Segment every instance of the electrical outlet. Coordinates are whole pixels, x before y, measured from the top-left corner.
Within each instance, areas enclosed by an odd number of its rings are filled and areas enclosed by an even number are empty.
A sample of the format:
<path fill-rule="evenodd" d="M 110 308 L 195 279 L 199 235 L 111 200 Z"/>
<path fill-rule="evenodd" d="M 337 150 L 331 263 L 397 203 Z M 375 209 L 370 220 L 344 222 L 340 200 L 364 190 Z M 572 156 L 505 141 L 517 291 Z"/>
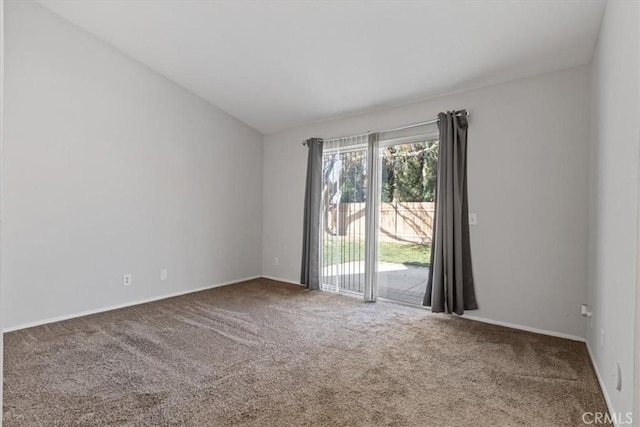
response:
<path fill-rule="evenodd" d="M 124 273 L 122 282 L 123 286 L 128 286 L 132 285 L 132 275 L 130 274 L 125 274 Z"/>
<path fill-rule="evenodd" d="M 280 265 L 279 264 L 279 259 L 278 257 L 274 257 L 273 261 L 273 265 L 276 266 Z"/>
<path fill-rule="evenodd" d="M 469 213 L 469 225 L 470 225 L 474 226 L 477 225 L 477 214 L 475 213 Z"/>
<path fill-rule="evenodd" d="M 585 317 L 589 317 L 591 314 L 589 310 L 589 306 L 586 304 L 582 304 L 581 307 L 581 315 Z"/>
<path fill-rule="evenodd" d="M 168 273 L 167 269 L 161 269 L 160 272 L 160 280 L 163 281 L 167 280 L 168 278 Z"/>

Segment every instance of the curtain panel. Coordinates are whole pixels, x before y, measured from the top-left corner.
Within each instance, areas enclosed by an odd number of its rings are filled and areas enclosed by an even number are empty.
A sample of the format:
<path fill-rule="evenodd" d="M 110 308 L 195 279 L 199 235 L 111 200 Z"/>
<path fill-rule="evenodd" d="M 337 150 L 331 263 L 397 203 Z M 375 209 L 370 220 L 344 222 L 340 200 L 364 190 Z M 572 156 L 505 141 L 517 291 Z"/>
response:
<path fill-rule="evenodd" d="M 308 149 L 307 170 L 304 205 L 303 242 L 301 273 L 301 284 L 305 285 L 307 289 L 315 290 L 319 289 L 320 283 L 320 215 L 322 199 L 322 172 L 323 150 L 322 140 L 318 138 L 312 138 L 306 141 L 306 145 Z"/>
<path fill-rule="evenodd" d="M 439 146 L 434 221 L 430 267 L 426 293 L 422 305 L 431 306 L 432 312 L 441 312 L 463 314 L 464 310 L 478 309 L 475 293 L 471 259 L 468 214 L 467 172 L 467 137 L 468 123 L 466 111 L 439 113 Z"/>

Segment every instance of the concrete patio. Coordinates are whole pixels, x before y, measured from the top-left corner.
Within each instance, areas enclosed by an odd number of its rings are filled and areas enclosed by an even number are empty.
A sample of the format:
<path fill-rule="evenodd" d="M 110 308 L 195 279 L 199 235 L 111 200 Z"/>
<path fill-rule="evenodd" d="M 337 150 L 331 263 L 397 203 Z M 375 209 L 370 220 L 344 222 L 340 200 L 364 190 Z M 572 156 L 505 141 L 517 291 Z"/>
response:
<path fill-rule="evenodd" d="M 378 264 L 378 275 L 377 279 L 378 289 L 378 296 L 403 302 L 421 305 L 426 291 L 428 268 L 424 267 L 407 266 L 403 264 L 382 262 Z M 336 264 L 325 267 L 323 271 L 323 282 L 328 285 L 326 289 L 358 293 L 362 293 L 364 289 L 364 261 L 358 261 L 349 263 Z"/>

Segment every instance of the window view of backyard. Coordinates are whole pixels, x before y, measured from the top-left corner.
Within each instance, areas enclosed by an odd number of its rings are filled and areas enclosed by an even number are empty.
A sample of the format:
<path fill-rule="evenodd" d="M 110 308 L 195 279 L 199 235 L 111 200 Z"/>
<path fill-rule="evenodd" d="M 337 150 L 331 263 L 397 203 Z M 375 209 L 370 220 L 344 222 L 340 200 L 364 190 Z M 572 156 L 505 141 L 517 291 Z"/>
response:
<path fill-rule="evenodd" d="M 386 241 L 379 244 L 379 262 L 398 263 L 409 266 L 422 267 L 428 267 L 430 256 L 430 244 L 420 244 L 387 242 Z M 328 266 L 334 264 L 340 264 L 351 261 L 363 261 L 365 248 L 364 245 L 364 240 L 348 241 L 345 239 L 338 239 L 337 244 L 330 240 L 325 240 L 323 256 L 324 266 Z"/>
<path fill-rule="evenodd" d="M 378 270 L 378 296 L 420 304 L 426 290 L 427 275 L 430 259 L 432 226 L 435 196 L 438 140 L 430 140 L 416 143 L 405 144 L 382 148 L 382 172 L 380 194 Z M 324 177 L 323 242 L 323 283 L 330 289 L 362 293 L 364 285 L 365 234 L 365 201 L 368 183 L 366 147 L 359 146 L 349 150 L 334 152 L 327 150 L 324 155 L 323 169 Z"/>

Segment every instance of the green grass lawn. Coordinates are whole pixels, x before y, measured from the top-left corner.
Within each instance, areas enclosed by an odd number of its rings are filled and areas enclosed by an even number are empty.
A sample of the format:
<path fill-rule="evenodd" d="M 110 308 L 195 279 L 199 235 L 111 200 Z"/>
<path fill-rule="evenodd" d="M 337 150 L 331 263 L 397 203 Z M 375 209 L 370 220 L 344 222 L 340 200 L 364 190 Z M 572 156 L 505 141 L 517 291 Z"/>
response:
<path fill-rule="evenodd" d="M 380 242 L 379 247 L 379 261 L 383 262 L 396 263 L 414 266 L 425 267 L 429 266 L 431 246 L 418 244 L 387 242 Z M 323 258 L 325 267 L 327 265 L 338 264 L 349 261 L 359 261 L 364 260 L 365 252 L 365 248 L 364 241 L 358 240 L 351 240 L 341 237 L 325 239 Z"/>

